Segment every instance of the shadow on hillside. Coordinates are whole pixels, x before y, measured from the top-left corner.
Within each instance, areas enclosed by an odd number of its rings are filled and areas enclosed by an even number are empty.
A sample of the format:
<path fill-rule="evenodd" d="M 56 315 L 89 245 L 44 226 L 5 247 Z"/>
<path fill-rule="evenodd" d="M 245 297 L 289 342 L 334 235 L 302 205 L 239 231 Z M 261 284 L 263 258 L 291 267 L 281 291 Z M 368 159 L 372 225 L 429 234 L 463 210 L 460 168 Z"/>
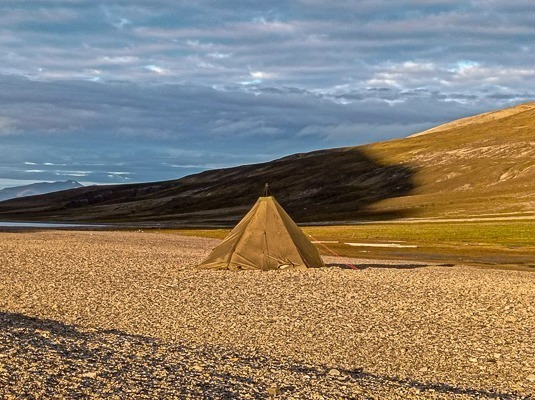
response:
<path fill-rule="evenodd" d="M 321 365 L 306 365 L 296 362 L 273 359 L 261 355 L 243 356 L 230 349 L 210 346 L 200 346 L 190 347 L 161 342 L 148 337 L 128 334 L 117 330 L 86 329 L 52 320 L 29 317 L 22 314 L 3 312 L 0 316 L 0 349 L 3 355 L 4 372 L 0 376 L 0 394 L 17 397 L 32 396 L 36 393 L 48 398 L 77 396 L 81 393 L 90 393 L 95 397 L 123 396 L 127 394 L 129 398 L 164 398 L 176 396 L 199 398 L 240 398 L 246 395 L 255 398 L 267 398 L 267 389 L 273 382 L 273 375 L 267 371 L 283 371 L 285 376 L 282 392 L 297 393 L 310 390 L 310 379 L 329 387 L 337 393 L 336 397 L 347 397 L 355 387 L 375 392 L 378 387 L 387 387 L 393 390 L 399 389 L 403 393 L 409 388 L 439 393 L 499 399 L 513 399 L 514 395 L 481 389 L 460 387 L 441 382 L 428 382 L 370 373 L 361 369 L 355 370 L 339 369 L 335 377 L 329 373 L 331 366 Z M 346 382 L 341 386 L 338 378 L 343 378 Z"/>
<path fill-rule="evenodd" d="M 96 186 L 7 201 L 0 204 L 0 218 L 53 218 L 68 221 L 92 221 L 155 222 L 180 226 L 231 226 L 240 220 L 261 194 L 265 183 L 269 182 L 272 192 L 281 204 L 297 222 L 352 221 L 364 218 L 382 220 L 412 216 L 412 210 L 369 208 L 382 200 L 409 195 L 415 188 L 415 168 L 407 165 L 393 165 L 377 159 L 359 147 L 324 150 L 294 155 L 270 162 L 202 172 L 173 181 L 100 187 Z"/>
<path fill-rule="evenodd" d="M 415 168 L 407 165 L 389 165 L 368 154 L 361 148 L 341 148 L 294 155 L 270 162 L 215 171 L 208 171 L 192 177 L 187 177 L 180 180 L 188 196 L 175 203 L 170 212 L 175 213 L 196 211 L 201 205 L 205 209 L 215 210 L 210 217 L 215 221 L 223 215 L 236 215 L 234 207 L 241 206 L 246 210 L 252 206 L 262 191 L 264 182 L 268 182 L 273 194 L 296 222 L 349 221 L 361 218 L 385 220 L 411 216 L 412 212 L 408 210 L 370 210 L 370 206 L 382 200 L 409 195 L 415 188 Z M 234 216 L 234 221 L 238 220 L 243 214 Z"/>

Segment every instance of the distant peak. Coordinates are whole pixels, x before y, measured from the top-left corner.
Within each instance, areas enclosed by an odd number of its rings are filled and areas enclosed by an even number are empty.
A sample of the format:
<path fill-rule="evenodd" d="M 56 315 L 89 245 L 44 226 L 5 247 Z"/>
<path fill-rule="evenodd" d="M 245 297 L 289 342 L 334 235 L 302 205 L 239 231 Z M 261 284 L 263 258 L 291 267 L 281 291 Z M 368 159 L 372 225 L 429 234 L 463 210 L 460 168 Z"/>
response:
<path fill-rule="evenodd" d="M 0 201 L 2 201 L 18 197 L 25 197 L 49 193 L 57 191 L 76 189 L 77 188 L 83 187 L 83 185 L 76 181 L 72 180 L 64 180 L 66 181 L 43 182 L 37 182 L 26 185 L 1 189 L 0 192 Z"/>

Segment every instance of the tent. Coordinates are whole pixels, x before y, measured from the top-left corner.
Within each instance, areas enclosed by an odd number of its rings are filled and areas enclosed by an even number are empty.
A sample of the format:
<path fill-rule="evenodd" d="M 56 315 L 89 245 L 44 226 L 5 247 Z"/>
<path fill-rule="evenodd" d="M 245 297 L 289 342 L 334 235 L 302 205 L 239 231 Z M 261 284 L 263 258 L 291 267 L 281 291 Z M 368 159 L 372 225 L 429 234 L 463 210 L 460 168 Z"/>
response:
<path fill-rule="evenodd" d="M 265 195 L 259 198 L 252 208 L 230 233 L 223 242 L 218 245 L 209 256 L 198 268 L 205 269 L 217 269 L 242 270 L 250 269 L 269 270 L 291 268 L 302 269 L 312 267 L 324 267 L 324 264 L 316 248 L 279 204 L 273 196 L 269 195 L 266 184 Z"/>

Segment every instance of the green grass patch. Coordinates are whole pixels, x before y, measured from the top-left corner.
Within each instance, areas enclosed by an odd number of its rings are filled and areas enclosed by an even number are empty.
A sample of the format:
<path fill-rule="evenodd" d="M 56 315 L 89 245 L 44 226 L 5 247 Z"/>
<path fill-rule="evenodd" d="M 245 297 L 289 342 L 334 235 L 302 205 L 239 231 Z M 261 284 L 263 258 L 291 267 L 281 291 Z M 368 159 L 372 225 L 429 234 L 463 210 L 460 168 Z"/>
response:
<path fill-rule="evenodd" d="M 320 240 L 357 241 L 355 240 L 384 242 L 393 241 L 404 241 L 425 244 L 449 243 L 454 244 L 472 244 L 501 246 L 535 247 L 535 221 L 511 221 L 503 222 L 458 222 L 450 223 L 446 222 L 410 223 L 367 224 L 346 226 L 305 227 L 304 232 Z"/>
<path fill-rule="evenodd" d="M 313 226 L 303 227 L 303 231 L 313 240 L 338 242 L 325 244 L 329 250 L 341 256 L 376 259 L 399 259 L 411 261 L 423 261 L 446 264 L 462 264 L 512 269 L 535 270 L 535 221 L 520 221 L 474 222 L 458 222 L 376 223 L 340 226 Z M 164 233 L 224 239 L 231 229 L 177 229 L 159 231 Z M 381 244 L 399 244 L 417 247 L 398 248 L 365 246 L 353 247 L 346 243 Z M 331 255 L 323 245 L 317 245 L 323 255 Z"/>

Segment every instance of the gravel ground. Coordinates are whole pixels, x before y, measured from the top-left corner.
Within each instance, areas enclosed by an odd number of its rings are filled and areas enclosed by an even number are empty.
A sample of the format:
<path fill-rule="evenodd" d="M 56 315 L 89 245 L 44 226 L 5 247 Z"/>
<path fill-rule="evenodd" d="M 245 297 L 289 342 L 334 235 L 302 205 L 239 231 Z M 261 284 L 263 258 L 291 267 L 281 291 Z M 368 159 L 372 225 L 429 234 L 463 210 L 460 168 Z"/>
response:
<path fill-rule="evenodd" d="M 114 398 L 118 399 L 199 398 L 390 399 L 535 399 L 535 274 L 529 272 L 482 270 L 463 266 L 447 267 L 389 261 L 351 260 L 363 269 L 357 271 L 335 267 L 302 271 L 245 272 L 201 271 L 193 269 L 219 241 L 142 232 L 89 232 L 44 231 L 29 233 L 0 233 L 0 398 Z M 341 264 L 347 260 L 325 258 L 327 263 Z"/>

